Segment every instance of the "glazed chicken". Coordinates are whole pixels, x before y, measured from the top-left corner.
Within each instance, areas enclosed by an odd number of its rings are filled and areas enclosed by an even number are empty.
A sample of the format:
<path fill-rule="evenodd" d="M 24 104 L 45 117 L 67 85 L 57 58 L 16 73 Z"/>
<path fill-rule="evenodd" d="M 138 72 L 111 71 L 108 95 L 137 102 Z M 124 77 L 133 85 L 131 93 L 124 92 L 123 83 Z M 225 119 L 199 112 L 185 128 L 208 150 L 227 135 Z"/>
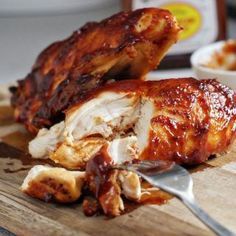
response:
<path fill-rule="evenodd" d="M 29 151 L 34 158 L 48 158 L 68 169 L 81 170 L 86 170 L 85 182 L 98 201 L 105 214 L 112 215 L 119 215 L 124 208 L 121 195 L 138 202 L 142 194 L 139 177 L 135 174 L 112 169 L 112 165 L 140 160 L 158 160 L 171 161 L 181 164 L 190 165 L 204 162 L 212 155 L 225 152 L 233 142 L 236 136 L 236 95 L 234 91 L 214 80 L 196 80 L 191 78 L 173 79 L 158 81 L 127 80 L 106 85 L 87 94 L 83 102 L 79 102 L 66 111 L 66 116 L 64 120 L 48 129 L 41 129 L 36 137 L 29 144 Z"/>
<path fill-rule="evenodd" d="M 65 40 L 52 44 L 39 55 L 30 73 L 22 80 L 18 82 L 18 87 L 11 87 L 12 97 L 11 102 L 15 110 L 15 117 L 17 121 L 24 123 L 27 129 L 31 132 L 36 132 L 43 127 L 48 127 L 64 119 L 64 115 L 63 111 L 79 101 L 84 99 L 85 94 L 89 91 L 105 84 L 109 81 L 128 79 L 140 79 L 148 72 L 156 67 L 166 53 L 169 47 L 177 41 L 179 33 L 181 29 L 177 24 L 175 19 L 168 10 L 154 8 L 138 9 L 132 12 L 122 12 L 115 15 L 100 22 L 94 22 L 88 23 Z"/>

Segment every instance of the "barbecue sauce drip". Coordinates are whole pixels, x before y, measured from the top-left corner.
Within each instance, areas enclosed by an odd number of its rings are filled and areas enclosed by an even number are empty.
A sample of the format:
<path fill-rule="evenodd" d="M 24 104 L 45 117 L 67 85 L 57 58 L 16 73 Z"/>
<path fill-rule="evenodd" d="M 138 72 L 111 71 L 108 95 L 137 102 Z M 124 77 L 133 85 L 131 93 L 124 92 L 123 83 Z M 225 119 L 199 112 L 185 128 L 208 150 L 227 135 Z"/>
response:
<path fill-rule="evenodd" d="M 117 181 L 117 177 L 118 171 L 113 169 L 112 168 L 112 161 L 107 152 L 107 146 L 105 145 L 96 156 L 88 161 L 86 168 L 86 178 L 89 185 L 89 188 L 93 193 L 98 200 L 105 214 L 109 216 L 114 214 L 115 211 L 119 216 L 120 211 L 119 207 L 120 203 L 120 196 L 121 192 L 120 187 Z M 84 211 L 86 215 L 89 210 L 85 208 Z"/>
<path fill-rule="evenodd" d="M 92 184 L 90 187 L 95 194 L 96 198 L 97 198 L 103 194 L 104 194 L 105 190 L 110 188 L 110 183 L 107 182 L 109 178 L 109 175 L 112 170 L 111 168 L 112 162 L 111 158 L 107 155 L 106 150 L 107 147 L 103 147 L 99 153 L 93 158 L 89 160 L 86 166 L 86 177 L 89 181 L 90 183 L 92 180 Z"/>
<path fill-rule="evenodd" d="M 109 216 L 114 214 L 114 208 L 117 214 L 124 214 L 130 212 L 144 204 L 158 204 L 158 205 L 166 203 L 171 197 L 169 194 L 163 192 L 158 189 L 151 188 L 151 185 L 143 181 L 142 186 L 144 193 L 141 198 L 138 202 L 133 202 L 127 199 L 126 198 L 122 199 L 124 203 L 124 211 L 120 211 L 117 207 L 119 204 L 119 198 L 121 194 L 121 191 L 117 177 L 119 170 L 112 169 L 112 162 L 111 158 L 107 155 L 107 148 L 106 146 L 101 149 L 100 153 L 93 158 L 88 161 L 86 168 L 86 178 L 89 185 L 89 189 L 95 196 L 98 202 L 93 199 L 89 198 L 85 198 L 83 205 L 83 211 L 86 216 L 90 216 L 100 213 L 102 208 L 105 214 Z M 173 163 L 168 161 L 165 165 L 163 161 L 163 169 L 168 169 Z M 160 165 L 154 169 L 160 170 Z M 138 162 L 138 159 L 133 162 Z"/>

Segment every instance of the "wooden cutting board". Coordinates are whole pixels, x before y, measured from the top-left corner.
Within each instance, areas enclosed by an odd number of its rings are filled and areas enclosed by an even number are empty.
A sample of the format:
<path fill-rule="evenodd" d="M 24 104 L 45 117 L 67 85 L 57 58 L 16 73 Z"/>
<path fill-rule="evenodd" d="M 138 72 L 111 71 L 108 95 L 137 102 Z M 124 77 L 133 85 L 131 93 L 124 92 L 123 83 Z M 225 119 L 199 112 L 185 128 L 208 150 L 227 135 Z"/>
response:
<path fill-rule="evenodd" d="M 50 203 L 45 203 L 36 199 L 30 198 L 19 191 L 20 186 L 29 169 L 37 163 L 32 161 L 23 154 L 27 151 L 27 143 L 32 137 L 21 125 L 14 123 L 12 109 L 3 102 L 0 108 L 0 137 L 1 141 L 0 146 L 0 226 L 18 235 L 61 235 L 65 236 L 70 235 L 145 235 L 214 235 L 199 221 L 175 198 L 171 198 L 167 203 L 160 205 L 147 205 L 139 207 L 132 211 L 119 217 L 109 219 L 104 216 L 100 216 L 88 217 L 84 216 L 80 203 L 68 205 L 62 205 Z M 234 144 L 230 153 L 213 159 L 202 165 L 200 165 L 192 171 L 192 175 L 194 182 L 194 192 L 197 200 L 202 207 L 217 220 L 232 230 L 236 231 L 236 145 Z"/>

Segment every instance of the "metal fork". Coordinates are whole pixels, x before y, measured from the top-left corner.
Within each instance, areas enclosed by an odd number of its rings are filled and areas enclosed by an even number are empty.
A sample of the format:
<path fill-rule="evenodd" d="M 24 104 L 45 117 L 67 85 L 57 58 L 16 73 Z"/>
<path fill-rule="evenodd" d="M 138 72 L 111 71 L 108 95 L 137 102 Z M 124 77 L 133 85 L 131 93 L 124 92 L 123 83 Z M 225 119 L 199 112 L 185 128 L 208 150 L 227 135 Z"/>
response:
<path fill-rule="evenodd" d="M 148 182 L 154 186 L 174 195 L 184 203 L 192 212 L 196 216 L 217 235 L 224 236 L 235 236 L 235 234 L 223 226 L 211 217 L 204 211 L 199 207 L 195 200 L 192 189 L 193 187 L 193 182 L 191 177 L 187 170 L 180 166 L 172 162 L 158 161 L 142 161 L 135 164 L 124 164 L 116 166 L 115 168 L 128 170 L 136 173 Z"/>

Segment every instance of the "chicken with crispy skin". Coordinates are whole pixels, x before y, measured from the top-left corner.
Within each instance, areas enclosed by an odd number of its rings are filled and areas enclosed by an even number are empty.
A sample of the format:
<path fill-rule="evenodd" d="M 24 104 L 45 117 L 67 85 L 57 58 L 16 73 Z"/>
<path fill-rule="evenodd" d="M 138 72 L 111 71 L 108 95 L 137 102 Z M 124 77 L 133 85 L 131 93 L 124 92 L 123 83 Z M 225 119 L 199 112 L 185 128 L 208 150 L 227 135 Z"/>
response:
<path fill-rule="evenodd" d="M 211 155 L 225 152 L 233 142 L 236 136 L 236 95 L 234 91 L 214 80 L 196 80 L 192 78 L 184 79 L 173 79 L 158 81 L 122 81 L 110 84 L 98 89 L 87 95 L 84 101 L 76 104 L 67 111 L 65 120 L 53 126 L 49 129 L 42 129 L 35 138 L 29 144 L 29 151 L 34 158 L 49 158 L 69 169 L 86 169 L 86 179 L 90 189 L 98 200 L 105 214 L 112 215 L 119 215 L 124 208 L 121 194 L 138 202 L 142 193 L 139 178 L 135 175 L 111 169 L 112 165 L 139 160 L 160 160 L 173 161 L 179 164 L 197 164 L 206 161 Z"/>
<path fill-rule="evenodd" d="M 170 46 L 177 41 L 180 28 L 169 11 L 155 8 L 138 9 L 132 12 L 122 12 L 115 15 L 100 22 L 96 22 L 88 23 L 65 40 L 53 44 L 44 50 L 38 57 L 31 71 L 24 80 L 18 81 L 18 87 L 11 87 L 12 97 L 11 101 L 15 111 L 15 117 L 17 121 L 24 123 L 28 130 L 32 132 L 36 132 L 43 127 L 48 127 L 64 119 L 63 111 L 79 101 L 84 99 L 85 94 L 89 91 L 105 84 L 110 80 L 135 79 L 141 78 L 148 72 L 153 69 L 158 65 Z"/>

